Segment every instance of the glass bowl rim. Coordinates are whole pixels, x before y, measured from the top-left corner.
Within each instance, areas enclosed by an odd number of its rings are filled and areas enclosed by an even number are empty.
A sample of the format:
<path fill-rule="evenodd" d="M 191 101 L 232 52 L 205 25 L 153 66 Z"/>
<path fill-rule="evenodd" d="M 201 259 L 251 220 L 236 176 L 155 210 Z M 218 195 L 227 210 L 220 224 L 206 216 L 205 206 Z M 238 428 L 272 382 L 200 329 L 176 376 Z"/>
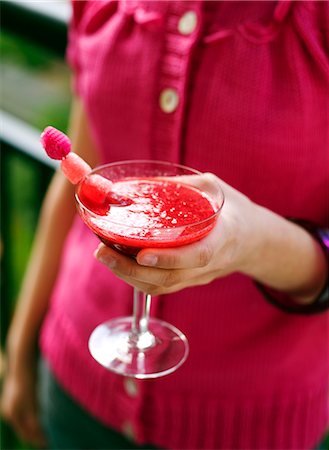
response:
<path fill-rule="evenodd" d="M 83 210 L 91 216 L 117 225 L 137 229 L 142 229 L 142 226 L 135 226 L 120 222 L 117 222 L 105 216 L 96 213 L 87 208 L 79 198 L 78 192 L 77 192 L 80 185 L 84 179 L 91 175 L 99 172 L 99 171 L 108 167 L 112 167 L 121 165 L 136 164 L 157 164 L 175 167 L 180 169 L 184 169 L 193 173 L 190 175 L 203 175 L 206 173 L 181 164 L 158 160 L 139 159 L 137 160 L 125 160 L 102 164 L 92 169 L 75 187 L 75 199 L 79 209 Z M 221 194 L 221 201 L 215 203 L 219 205 L 213 215 L 199 221 L 182 225 L 172 226 L 168 228 L 159 228 L 159 230 L 164 230 L 177 229 L 201 225 L 202 224 L 211 221 L 217 217 L 222 209 L 225 201 L 225 195 L 219 183 L 218 184 L 218 188 Z"/>

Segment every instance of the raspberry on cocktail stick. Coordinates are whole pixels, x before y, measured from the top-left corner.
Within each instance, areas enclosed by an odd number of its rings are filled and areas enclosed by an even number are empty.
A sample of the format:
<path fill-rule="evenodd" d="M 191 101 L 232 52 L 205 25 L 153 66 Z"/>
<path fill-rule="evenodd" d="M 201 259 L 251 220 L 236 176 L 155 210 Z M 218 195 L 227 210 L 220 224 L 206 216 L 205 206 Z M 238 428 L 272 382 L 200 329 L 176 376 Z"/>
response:
<path fill-rule="evenodd" d="M 85 180 L 83 184 L 83 195 L 89 200 L 97 204 L 102 204 L 112 189 L 112 182 L 109 180 L 96 174 L 92 174 L 87 179 L 86 177 L 92 170 L 90 166 L 78 155 L 71 150 L 72 148 L 70 139 L 62 132 L 51 126 L 47 126 L 41 135 L 41 143 L 47 154 L 51 158 L 57 160 L 61 160 L 61 169 L 63 173 L 70 182 L 75 185 Z"/>
<path fill-rule="evenodd" d="M 61 160 L 61 168 L 64 174 L 72 184 L 78 184 L 92 169 L 81 157 L 71 151 L 71 141 L 65 134 L 53 127 L 49 126 L 41 133 L 41 143 L 49 157 L 56 160 Z"/>

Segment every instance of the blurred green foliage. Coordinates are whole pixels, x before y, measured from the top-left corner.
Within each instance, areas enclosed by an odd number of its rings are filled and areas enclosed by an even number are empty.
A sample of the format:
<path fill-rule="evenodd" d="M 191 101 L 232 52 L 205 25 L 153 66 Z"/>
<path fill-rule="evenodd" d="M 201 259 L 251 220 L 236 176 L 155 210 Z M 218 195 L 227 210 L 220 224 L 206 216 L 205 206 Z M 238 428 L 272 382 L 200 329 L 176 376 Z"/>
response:
<path fill-rule="evenodd" d="M 40 210 L 41 203 L 53 171 L 49 168 L 16 150 L 3 145 L 1 149 L 1 234 L 3 249 L 1 272 L 1 327 L 2 345 L 15 304 L 29 257 Z M 70 103 L 70 74 L 65 62 L 44 49 L 8 32 L 1 31 L 0 49 L 1 59 L 1 75 L 0 91 L 1 109 L 17 117 L 40 130 L 50 124 L 63 130 L 67 128 Z M 4 423 L 0 423 L 0 449 L 31 449 L 32 447 L 19 441 Z"/>
<path fill-rule="evenodd" d="M 10 33 L 2 31 L 0 43 L 1 63 L 1 108 L 40 130 L 49 124 L 65 130 L 67 126 L 70 102 L 70 91 L 69 70 L 64 61 L 56 58 L 43 48 Z M 40 187 L 40 179 L 45 178 L 39 174 L 50 173 L 48 169 L 18 152 L 10 152 L 10 157 L 6 158 L 5 166 L 2 170 L 6 183 L 5 189 L 10 200 L 5 200 L 7 209 L 5 219 L 10 225 L 10 242 L 4 242 L 4 248 L 10 245 L 11 253 L 10 289 L 14 289 L 9 297 L 16 297 L 25 267 L 35 229 L 38 213 L 36 200 L 39 205 L 47 183 Z"/>
<path fill-rule="evenodd" d="M 71 100 L 70 81 L 70 72 L 64 61 L 56 57 L 41 47 L 8 32 L 2 31 L 0 43 L 1 65 L 1 108 L 39 129 L 43 128 L 50 123 L 54 126 L 64 130 L 66 129 Z"/>
<path fill-rule="evenodd" d="M 14 150 L 3 148 L 2 153 L 1 175 L 2 193 L 2 230 L 3 248 L 2 283 L 6 285 L 2 286 L 1 323 L 2 327 L 1 334 L 4 336 L 15 307 L 15 301 L 19 291 L 28 260 L 41 206 L 43 196 L 53 172 L 52 169 L 44 167 L 38 162 Z M 31 446 L 20 441 L 6 424 L 1 423 L 0 449 L 11 449 L 32 450 Z"/>
<path fill-rule="evenodd" d="M 22 38 L 4 31 L 2 31 L 0 45 L 1 55 L 5 60 L 9 61 L 9 60 L 18 65 L 22 65 L 34 69 L 40 69 L 44 70 L 50 68 L 51 64 L 48 52 L 44 48 L 38 47 Z"/>
<path fill-rule="evenodd" d="M 9 261 L 9 270 L 8 289 L 6 294 L 13 302 L 17 296 L 25 269 L 27 261 L 37 224 L 41 202 L 51 174 L 52 172 L 50 168 L 45 168 L 39 163 L 21 155 L 20 153 L 12 151 L 6 157 L 5 165 L 8 177 L 5 175 L 7 199 L 5 198 L 7 214 L 6 220 L 9 224 L 8 231 L 9 242 L 4 244 L 3 252 L 7 252 L 10 248 Z"/>

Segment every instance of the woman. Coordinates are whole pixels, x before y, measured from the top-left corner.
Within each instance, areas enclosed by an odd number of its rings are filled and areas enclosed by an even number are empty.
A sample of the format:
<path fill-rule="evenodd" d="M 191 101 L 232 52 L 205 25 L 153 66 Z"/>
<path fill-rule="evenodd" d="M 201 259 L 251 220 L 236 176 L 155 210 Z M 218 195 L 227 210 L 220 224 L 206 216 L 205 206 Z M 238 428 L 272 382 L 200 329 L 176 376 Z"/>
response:
<path fill-rule="evenodd" d="M 321 232 L 328 224 L 328 131 L 328 4 L 319 2 L 218 2 L 74 1 L 68 56 L 74 71 L 75 100 L 71 124 L 73 147 L 92 165 L 124 159 L 157 159 L 179 162 L 209 173 L 223 188 L 226 200 L 216 228 L 202 241 L 180 249 L 143 249 L 135 262 L 102 245 L 92 255 L 99 242 L 75 215 L 72 189 L 60 174 L 56 174 L 45 201 L 32 257 L 8 339 L 8 369 L 2 403 L 3 413 L 24 438 L 41 442 L 34 388 L 35 344 L 42 324 L 40 339 L 43 362 L 41 413 L 49 445 L 53 448 L 131 448 L 149 445 L 160 448 L 313 448 L 321 439 L 328 425 L 328 366 L 327 362 L 328 296 L 324 289 L 328 269 Z M 132 292 L 128 284 L 158 296 L 155 315 L 174 324 L 188 336 L 191 350 L 187 362 L 171 376 L 151 381 L 132 380 L 107 372 L 91 358 L 86 347 L 91 330 L 104 319 L 130 314 Z"/>

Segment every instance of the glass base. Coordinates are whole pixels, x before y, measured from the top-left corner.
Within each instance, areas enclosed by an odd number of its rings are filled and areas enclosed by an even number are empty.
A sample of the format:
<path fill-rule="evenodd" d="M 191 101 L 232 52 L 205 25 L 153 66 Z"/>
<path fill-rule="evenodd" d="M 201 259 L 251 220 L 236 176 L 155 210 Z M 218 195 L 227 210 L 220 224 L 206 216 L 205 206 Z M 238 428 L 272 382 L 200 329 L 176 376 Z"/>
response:
<path fill-rule="evenodd" d="M 133 317 L 124 317 L 109 321 L 98 326 L 92 333 L 89 340 L 89 349 L 91 354 L 98 363 L 115 373 L 140 379 L 155 378 L 169 374 L 174 371 L 183 364 L 187 357 L 189 349 L 187 339 L 184 334 L 171 324 L 157 319 L 149 319 L 148 326 L 148 331 L 138 334 L 132 333 L 133 321 Z"/>

